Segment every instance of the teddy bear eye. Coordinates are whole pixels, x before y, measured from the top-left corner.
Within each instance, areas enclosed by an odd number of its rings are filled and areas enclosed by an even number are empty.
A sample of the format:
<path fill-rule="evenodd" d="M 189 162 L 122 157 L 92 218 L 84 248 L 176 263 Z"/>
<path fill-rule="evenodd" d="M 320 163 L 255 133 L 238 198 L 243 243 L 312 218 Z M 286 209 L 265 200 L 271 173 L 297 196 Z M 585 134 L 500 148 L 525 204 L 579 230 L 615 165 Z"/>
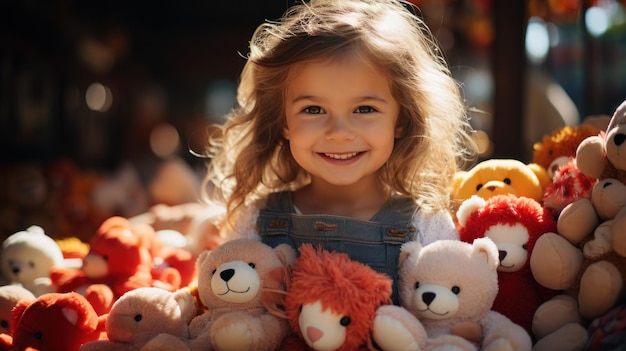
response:
<path fill-rule="evenodd" d="M 509 178 L 506 178 L 502 181 L 506 184 L 509 185 L 511 184 L 511 180 Z"/>
<path fill-rule="evenodd" d="M 251 262 L 247 264 L 249 265 L 249 266 L 254 269 L 255 268 L 255 264 Z"/>
<path fill-rule="evenodd" d="M 461 288 L 457 286 L 453 286 L 451 289 L 452 292 L 456 295 L 458 295 L 460 293 L 461 289 Z"/>
<path fill-rule="evenodd" d="M 138 314 L 134 316 L 134 320 L 137 322 L 140 322 L 142 319 L 142 315 L 140 314 Z"/>
<path fill-rule="evenodd" d="M 214 275 L 215 274 L 217 270 L 215 269 L 214 269 L 211 274 Z"/>
<path fill-rule="evenodd" d="M 479 191 L 483 186 L 483 184 L 478 184 L 476 187 L 476 191 Z"/>
<path fill-rule="evenodd" d="M 341 326 L 345 326 L 344 327 L 348 326 L 351 322 L 351 318 L 347 316 L 345 316 L 341 318 L 339 322 Z"/>
<path fill-rule="evenodd" d="M 418 289 L 420 284 L 421 283 L 417 282 L 415 284 L 415 289 Z"/>
<path fill-rule="evenodd" d="M 42 338 L 42 333 L 39 331 L 37 331 L 34 335 L 36 339 L 41 340 Z"/>
<path fill-rule="evenodd" d="M 31 261 L 29 261 L 29 264 L 30 268 L 34 268 L 35 267 L 35 263 Z"/>
<path fill-rule="evenodd" d="M 9 325 L 8 321 L 4 320 L 3 320 L 1 321 L 0 322 L 0 326 L 4 328 L 8 328 L 9 326 Z"/>

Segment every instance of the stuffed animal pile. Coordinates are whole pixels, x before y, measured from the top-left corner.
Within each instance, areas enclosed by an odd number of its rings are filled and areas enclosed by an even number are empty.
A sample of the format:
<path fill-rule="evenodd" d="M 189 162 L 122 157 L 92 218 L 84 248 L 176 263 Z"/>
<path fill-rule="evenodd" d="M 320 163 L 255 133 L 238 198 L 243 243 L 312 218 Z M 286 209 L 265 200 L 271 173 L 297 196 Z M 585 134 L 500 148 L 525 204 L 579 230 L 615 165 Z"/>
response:
<path fill-rule="evenodd" d="M 19 228 L 5 232 L 0 253 L 0 350 L 77 351 L 122 350 L 230 351 L 257 350 L 493 350 L 572 351 L 619 350 L 626 338 L 626 101 L 621 104 L 602 128 L 597 125 L 564 126 L 534 143 L 532 160 L 486 159 L 454 175 L 451 215 L 459 232 L 459 240 L 442 240 L 423 246 L 417 241 L 402 245 L 397 282 L 344 254 L 306 244 L 296 249 L 283 245 L 272 247 L 252 239 L 232 239 L 217 226 L 225 214 L 224 209 L 193 202 L 199 185 L 192 176 L 188 187 L 164 189 L 162 183 L 176 184 L 170 177 L 172 168 L 154 179 L 146 193 L 117 178 L 80 175 L 73 165 L 63 162 L 39 170 L 28 167 L 0 172 L 4 187 L 19 183 L 30 183 L 37 192 L 29 205 L 25 195 L 3 190 L 2 214 L 28 214 L 17 218 L 2 216 L 0 228 Z M 399 305 L 394 305 L 391 299 L 392 286 L 397 287 Z M 147 194 L 158 203 L 147 204 Z M 46 216 L 44 208 L 55 209 Z"/>

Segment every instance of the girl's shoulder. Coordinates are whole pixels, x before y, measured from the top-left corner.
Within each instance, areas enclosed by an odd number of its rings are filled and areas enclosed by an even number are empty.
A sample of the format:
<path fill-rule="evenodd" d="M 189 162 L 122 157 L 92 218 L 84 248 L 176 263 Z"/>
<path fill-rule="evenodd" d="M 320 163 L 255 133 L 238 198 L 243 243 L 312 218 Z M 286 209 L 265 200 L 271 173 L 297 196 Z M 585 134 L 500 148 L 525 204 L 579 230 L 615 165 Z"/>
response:
<path fill-rule="evenodd" d="M 453 239 L 458 240 L 459 238 L 452 216 L 448 211 L 440 210 L 442 211 L 416 211 L 413 216 L 412 222 L 418 232 L 419 239 L 424 245 L 437 240 L 446 239 Z"/>

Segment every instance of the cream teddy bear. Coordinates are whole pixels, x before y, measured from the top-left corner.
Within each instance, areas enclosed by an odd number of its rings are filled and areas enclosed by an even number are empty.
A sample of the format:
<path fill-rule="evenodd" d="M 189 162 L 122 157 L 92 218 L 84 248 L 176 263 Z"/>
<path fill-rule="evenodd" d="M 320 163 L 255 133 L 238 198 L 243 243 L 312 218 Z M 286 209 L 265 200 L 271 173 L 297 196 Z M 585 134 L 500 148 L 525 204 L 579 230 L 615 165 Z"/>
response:
<path fill-rule="evenodd" d="M 42 227 L 34 225 L 23 231 L 17 232 L 11 235 L 2 242 L 2 247 L 0 253 L 0 268 L 6 281 L 5 284 L 20 284 L 25 288 L 29 290 L 37 297 L 43 294 L 56 291 L 49 276 L 52 267 L 62 267 L 67 264 L 60 247 L 51 237 L 47 235 Z"/>
<path fill-rule="evenodd" d="M 458 350 L 530 350 L 532 346 L 531 338 L 525 330 L 503 315 L 491 309 L 498 290 L 497 268 L 499 263 L 497 246 L 490 238 L 478 238 L 471 243 L 454 240 L 441 240 L 422 247 L 419 242 L 410 242 L 402 245 L 399 263 L 399 296 L 401 306 L 383 306 L 379 308 L 375 323 L 373 335 L 376 343 L 386 350 L 432 350 L 441 347 Z M 423 326 L 428 338 L 425 348 L 422 340 L 411 340 L 412 335 L 421 336 L 419 324 Z"/>
<path fill-rule="evenodd" d="M 183 351 L 187 349 L 184 342 L 188 339 L 188 323 L 197 314 L 194 297 L 187 290 L 180 290 L 173 292 L 154 287 L 142 287 L 130 291 L 121 296 L 113 305 L 106 319 L 106 328 L 107 340 L 92 341 L 82 346 L 81 351 L 120 351 L 143 350 L 141 351 L 164 349 Z"/>

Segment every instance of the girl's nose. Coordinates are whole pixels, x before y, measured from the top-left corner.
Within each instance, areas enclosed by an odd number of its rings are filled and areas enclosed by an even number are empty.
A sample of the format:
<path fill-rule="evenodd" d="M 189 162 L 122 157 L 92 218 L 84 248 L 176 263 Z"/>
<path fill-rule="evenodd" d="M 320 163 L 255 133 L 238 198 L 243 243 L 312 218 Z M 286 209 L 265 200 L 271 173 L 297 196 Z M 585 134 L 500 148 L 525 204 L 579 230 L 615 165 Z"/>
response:
<path fill-rule="evenodd" d="M 352 140 L 355 135 L 353 128 L 349 120 L 349 116 L 332 116 L 329 120 L 327 127 L 326 136 L 327 140 L 341 141 L 348 140 Z"/>

